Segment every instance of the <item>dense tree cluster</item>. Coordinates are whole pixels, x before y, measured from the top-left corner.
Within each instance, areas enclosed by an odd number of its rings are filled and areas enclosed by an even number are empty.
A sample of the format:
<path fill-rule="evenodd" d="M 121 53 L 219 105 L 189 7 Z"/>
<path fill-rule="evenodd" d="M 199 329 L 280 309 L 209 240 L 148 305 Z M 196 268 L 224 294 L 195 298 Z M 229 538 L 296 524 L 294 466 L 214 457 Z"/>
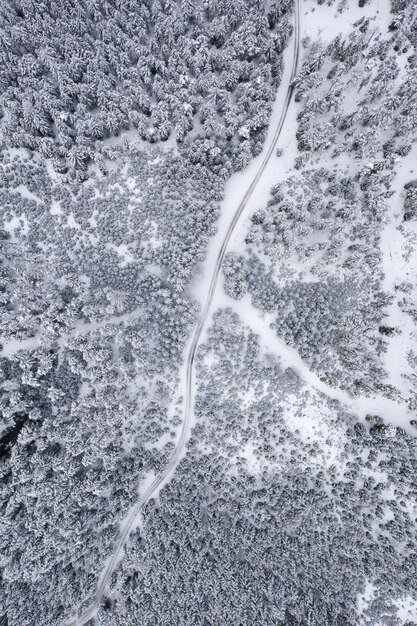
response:
<path fill-rule="evenodd" d="M 417 179 L 405 184 L 404 188 L 405 192 L 404 203 L 404 220 L 406 221 L 413 220 L 417 219 Z"/>
<path fill-rule="evenodd" d="M 301 357 L 323 378 L 332 385 L 345 387 L 355 392 L 379 389 L 384 375 L 379 358 L 385 349 L 380 329 L 385 314 L 384 309 L 388 302 L 387 296 L 378 289 L 378 281 L 348 278 L 341 280 L 333 276 L 311 282 L 300 280 L 286 280 L 281 286 L 275 282 L 273 273 L 255 254 L 247 257 L 228 254 L 224 266 L 226 292 L 234 298 L 240 298 L 245 293 L 250 293 L 253 305 L 259 310 L 273 315 L 273 326 L 280 337 L 290 345 L 296 347 Z M 388 388 L 381 386 L 385 391 L 390 392 Z"/>
<path fill-rule="evenodd" d="M 380 159 L 382 154 L 400 157 L 407 153 L 417 134 L 416 95 L 416 81 L 414 67 L 414 57 L 408 43 L 400 47 L 397 40 L 401 37 L 413 37 L 417 16 L 411 4 L 405 20 L 403 14 L 394 20 L 396 27 L 393 34 L 375 33 L 371 20 L 359 19 L 354 30 L 346 39 L 341 34 L 327 46 L 312 45 L 296 80 L 297 86 L 296 100 L 302 104 L 298 117 L 299 126 L 297 133 L 298 145 L 301 152 L 327 154 L 334 158 L 344 154 L 351 154 L 359 163 L 365 159 Z"/>
<path fill-rule="evenodd" d="M 233 160 L 233 167 L 239 165 L 240 141 L 248 142 L 254 151 L 259 150 L 281 71 L 281 54 L 291 32 L 292 0 L 276 0 L 266 3 L 255 0 L 217 1 L 171 0 L 115 1 L 73 0 L 62 3 L 47 1 L 40 5 L 29 0 L 8 0 L 3 4 L 0 26 L 6 35 L 2 42 L 0 70 L 0 131 L 5 145 L 39 150 L 46 158 L 53 158 L 54 166 L 60 171 L 70 168 L 83 169 L 91 159 L 95 159 L 103 141 L 127 131 L 146 142 L 165 141 L 172 135 L 179 143 L 190 135 L 200 156 L 221 146 Z"/>
<path fill-rule="evenodd" d="M 388 192 L 380 191 L 375 199 L 370 190 L 383 185 L 380 173 L 386 161 L 382 160 L 380 164 L 373 166 L 372 171 L 366 167 L 362 169 L 356 180 L 337 171 L 328 170 L 323 167 L 306 169 L 273 186 L 268 206 L 259 210 L 252 216 L 249 231 L 245 240 L 249 250 L 262 251 L 275 268 L 278 279 L 304 273 L 324 279 L 338 271 L 350 274 L 360 270 L 375 276 L 380 260 L 378 225 L 382 219 Z"/>

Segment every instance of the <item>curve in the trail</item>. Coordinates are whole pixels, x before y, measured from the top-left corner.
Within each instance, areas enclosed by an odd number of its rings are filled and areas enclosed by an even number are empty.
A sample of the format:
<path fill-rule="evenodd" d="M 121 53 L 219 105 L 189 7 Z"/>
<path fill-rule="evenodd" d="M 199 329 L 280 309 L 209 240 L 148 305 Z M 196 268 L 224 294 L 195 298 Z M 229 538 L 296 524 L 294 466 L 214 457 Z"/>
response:
<path fill-rule="evenodd" d="M 193 333 L 189 348 L 186 355 L 186 394 L 184 417 L 180 435 L 176 448 L 164 471 L 160 474 L 149 484 L 136 504 L 131 510 L 123 525 L 123 529 L 118 540 L 113 553 L 100 577 L 96 593 L 90 607 L 80 616 L 66 622 L 66 626 L 82 626 L 95 616 L 111 576 L 120 560 L 125 543 L 132 529 L 136 524 L 142 509 L 166 480 L 174 471 L 181 457 L 186 442 L 191 420 L 193 407 L 193 381 L 194 363 L 201 336 L 209 314 L 225 254 L 234 230 L 275 149 L 282 130 L 294 90 L 294 83 L 299 61 L 299 51 L 300 11 L 297 0 L 295 4 L 292 68 L 285 100 L 275 132 L 265 155 L 257 172 L 241 200 L 225 233 L 216 261 L 206 298 Z"/>

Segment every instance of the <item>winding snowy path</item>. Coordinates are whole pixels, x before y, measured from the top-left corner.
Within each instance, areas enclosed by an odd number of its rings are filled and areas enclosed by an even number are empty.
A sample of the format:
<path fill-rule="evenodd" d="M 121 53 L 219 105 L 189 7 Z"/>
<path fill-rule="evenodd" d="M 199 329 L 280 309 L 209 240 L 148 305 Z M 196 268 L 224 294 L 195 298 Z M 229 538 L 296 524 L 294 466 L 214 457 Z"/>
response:
<path fill-rule="evenodd" d="M 210 315 L 212 304 L 225 254 L 237 224 L 275 151 L 286 117 L 294 90 L 293 83 L 298 66 L 300 43 L 300 3 L 296 2 L 295 11 L 293 45 L 288 47 L 284 55 L 284 72 L 274 109 L 278 114 L 277 122 L 272 121 L 264 150 L 240 176 L 240 181 L 251 180 L 231 219 L 227 214 L 219 220 L 218 233 L 209 249 L 206 266 L 215 259 L 212 269 L 205 275 L 205 279 L 199 286 L 204 290 L 207 284 L 206 296 L 201 298 L 203 305 L 185 354 L 185 402 L 184 419 L 174 453 L 165 469 L 147 485 L 138 502 L 134 505 L 121 525 L 121 533 L 110 557 L 100 577 L 95 595 L 89 608 L 80 615 L 72 618 L 66 622 L 66 626 L 83 626 L 96 615 L 110 579 L 122 557 L 125 544 L 132 529 L 139 525 L 142 509 L 151 498 L 156 496 L 160 489 L 169 481 L 182 457 L 191 426 L 194 400 L 194 363 L 198 347 L 201 341 L 205 327 Z M 229 223 L 223 224 L 224 220 L 229 218 Z"/>

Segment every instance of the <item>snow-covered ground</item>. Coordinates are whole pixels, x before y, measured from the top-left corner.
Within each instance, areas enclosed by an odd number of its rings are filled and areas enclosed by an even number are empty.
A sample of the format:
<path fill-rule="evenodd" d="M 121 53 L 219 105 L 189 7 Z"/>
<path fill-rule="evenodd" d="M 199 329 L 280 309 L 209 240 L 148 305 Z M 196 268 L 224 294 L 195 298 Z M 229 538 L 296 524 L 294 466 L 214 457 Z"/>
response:
<path fill-rule="evenodd" d="M 415 143 L 408 155 L 399 159 L 396 168 L 396 175 L 391 188 L 395 193 L 388 201 L 389 211 L 386 217 L 386 224 L 381 237 L 381 250 L 382 254 L 384 279 L 383 286 L 386 292 L 393 295 L 393 299 L 388 311 L 389 315 L 384 322 L 387 327 L 396 328 L 394 335 L 387 337 L 388 349 L 385 356 L 385 368 L 389 376 L 389 382 L 398 389 L 403 397 L 408 397 L 412 388 L 413 372 L 407 359 L 410 349 L 415 346 L 417 352 L 417 336 L 416 327 L 410 315 L 399 307 L 400 301 L 404 296 L 404 292 L 397 287 L 408 282 L 411 289 L 407 296 L 417 305 L 417 290 L 415 286 L 415 275 L 417 264 L 417 223 L 413 221 L 403 222 L 403 193 L 404 184 L 417 177 L 417 147 Z"/>
<path fill-rule="evenodd" d="M 353 24 L 360 18 L 370 19 L 371 23 L 371 34 L 375 28 L 386 31 L 391 20 L 390 11 L 390 4 L 389 0 L 378 0 L 378 2 L 371 2 L 366 4 L 362 7 L 358 9 L 358 2 L 351 0 L 345 0 L 345 2 L 339 2 L 330 7 L 325 4 L 319 5 L 311 0 L 304 0 L 302 13 L 303 17 L 303 21 L 306 25 L 304 35 L 310 37 L 312 41 L 319 42 L 324 44 L 329 43 L 340 34 L 347 35 L 352 32 Z M 339 11 L 337 7 L 343 4 L 343 12 Z"/>
<path fill-rule="evenodd" d="M 295 48 L 290 43 L 284 55 L 284 73 L 273 110 L 264 150 L 245 170 L 234 175 L 227 183 L 216 233 L 209 244 L 205 261 L 201 266 L 199 275 L 190 288 L 189 295 L 201 303 L 201 315 L 184 353 L 184 364 L 180 373 L 180 383 L 185 395 L 184 422 L 179 426 L 175 442 L 175 451 L 163 473 L 158 476 L 148 476 L 140 486 L 140 498 L 121 523 L 119 540 L 100 577 L 97 592 L 91 607 L 81 616 L 67 623 L 81 626 L 94 616 L 113 572 L 122 557 L 125 543 L 132 529 L 141 525 L 142 507 L 152 498 L 158 497 L 159 492 L 172 477 L 185 451 L 185 445 L 193 424 L 194 384 L 194 359 L 199 344 L 205 340 L 212 314 L 220 307 L 229 306 L 238 313 L 243 322 L 260 336 L 263 349 L 276 355 L 285 367 L 292 367 L 310 389 L 340 402 L 346 412 L 363 419 L 368 414 L 381 415 L 387 422 L 408 430 L 411 417 L 406 405 L 381 396 L 358 398 L 340 390 L 331 388 L 314 374 L 295 351 L 278 338 L 270 326 L 272 319 L 254 309 L 248 296 L 237 302 L 225 296 L 219 269 L 226 250 L 239 250 L 247 231 L 248 221 L 253 212 L 266 205 L 272 186 L 292 171 L 298 153 L 295 135 L 297 106 L 291 101 L 287 110 L 289 89 L 294 71 Z M 386 3 L 375 14 L 372 6 L 358 16 L 356 4 L 340 15 L 336 9 L 304 2 L 301 11 L 301 39 L 305 36 L 328 41 L 337 35 L 351 30 L 352 23 L 368 13 L 378 27 L 385 28 L 388 12 L 384 10 Z M 393 241 L 399 237 L 395 224 L 397 216 L 393 215 L 384 234 L 385 242 L 393 247 L 403 245 Z M 384 260 L 387 283 L 391 288 L 405 268 L 399 266 L 389 269 L 391 255 Z M 365 606 L 370 594 L 365 592 L 360 600 Z M 276 156 L 276 148 L 282 149 L 283 157 Z M 245 453 L 251 458 L 250 445 Z"/>
<path fill-rule="evenodd" d="M 174 452 L 162 475 L 147 479 L 140 487 L 140 499 L 131 509 L 121 524 L 119 538 L 114 551 L 101 574 L 95 598 L 91 605 L 82 615 L 69 620 L 66 626 L 83 626 L 95 615 L 110 578 L 123 554 L 125 543 L 131 530 L 140 523 L 142 507 L 151 499 L 158 496 L 159 492 L 172 476 L 185 451 L 185 445 L 191 429 L 194 399 L 194 362 L 196 351 L 205 334 L 205 328 L 211 317 L 211 313 L 216 306 L 214 297 L 219 280 L 221 265 L 230 240 L 235 228 L 236 220 L 244 211 L 250 200 L 252 208 L 255 197 L 259 203 L 265 195 L 265 191 L 257 196 L 259 188 L 269 191 L 271 174 L 269 164 L 277 147 L 277 143 L 283 127 L 292 93 L 290 86 L 296 73 L 299 49 L 299 13 L 297 4 L 295 19 L 296 24 L 295 35 L 284 53 L 284 71 L 278 91 L 264 148 L 260 155 L 242 172 L 232 177 L 227 187 L 217 231 L 209 247 L 201 276 L 192 287 L 192 296 L 202 304 L 200 315 L 193 333 L 185 349 L 184 362 L 180 376 L 180 381 L 185 397 L 183 422 L 178 431 Z"/>
<path fill-rule="evenodd" d="M 279 357 L 283 367 L 294 369 L 306 385 L 332 399 L 339 401 L 344 410 L 358 418 L 364 420 L 367 415 L 379 415 L 389 424 L 402 427 L 411 434 L 415 434 L 415 430 L 410 425 L 410 420 L 415 416 L 408 409 L 405 403 L 392 400 L 380 395 L 368 397 L 355 397 L 345 391 L 331 387 L 325 383 L 313 372 L 309 368 L 296 351 L 279 338 L 271 327 L 274 320 L 273 314 L 260 313 L 253 308 L 249 295 L 245 295 L 241 300 L 237 301 L 224 294 L 216 301 L 223 306 L 232 308 L 239 316 L 243 322 L 259 335 L 262 346 L 266 352 L 270 352 Z"/>
<path fill-rule="evenodd" d="M 409 422 L 414 416 L 404 403 L 396 402 L 380 395 L 368 398 L 353 398 L 348 393 L 331 388 L 320 380 L 301 359 L 297 352 L 278 338 L 270 326 L 273 321 L 272 316 L 261 314 L 253 307 L 248 296 L 239 301 L 227 297 L 224 292 L 222 276 L 219 278 L 210 309 L 211 314 L 221 306 L 229 306 L 240 315 L 241 319 L 257 333 L 266 347 L 280 357 L 285 365 L 294 368 L 308 384 L 332 398 L 339 400 L 346 410 L 363 419 L 368 414 L 379 414 L 391 425 L 401 426 L 409 432 L 415 433 Z M 298 108 L 295 102 L 291 101 L 283 128 L 276 147 L 282 150 L 282 156 L 272 155 L 268 162 L 256 187 L 246 203 L 234 230 L 228 249 L 240 252 L 247 232 L 251 215 L 258 209 L 266 206 L 272 186 L 294 172 L 294 162 L 299 153 L 294 130 L 297 126 L 296 119 Z M 390 9 L 387 3 L 381 4 L 376 13 L 369 7 L 358 15 L 357 7 L 349 6 L 348 10 L 340 14 L 337 9 L 305 2 L 301 11 L 301 39 L 308 34 L 313 39 L 331 40 L 340 33 L 351 32 L 352 25 L 362 14 L 375 20 L 375 28 L 387 29 Z M 401 378 L 401 372 L 398 366 L 398 358 L 401 349 L 403 367 L 407 371 L 406 357 L 414 327 L 409 316 L 401 312 L 396 301 L 393 305 L 393 325 L 400 325 L 404 332 L 390 339 L 390 349 L 387 355 L 386 364 L 390 382 L 404 393 L 404 399 L 409 395 L 405 386 L 396 384 Z M 389 221 L 383 235 L 405 247 L 404 235 L 395 227 L 401 219 L 398 209 L 401 205 L 399 195 L 405 183 L 412 178 L 412 164 L 416 162 L 417 153 L 414 149 L 402 162 L 396 181 L 397 192 L 390 205 L 398 212 Z M 262 154 L 244 170 L 234 175 L 227 183 L 219 223 L 220 234 L 226 226 L 230 210 L 244 194 L 245 182 L 253 177 Z M 200 301 L 207 287 L 207 278 L 210 274 L 211 265 L 205 262 L 203 276 L 193 292 Z M 388 265 L 387 256 L 384 251 L 384 270 L 387 276 L 386 289 L 392 293 L 394 282 L 392 264 Z M 212 242 L 206 259 L 217 259 L 219 244 L 216 237 Z M 398 258 L 397 281 L 401 282 L 399 276 L 406 277 L 403 256 L 398 253 Z M 268 133 L 267 146 L 279 111 L 279 94 Z M 417 265 L 417 251 L 407 261 L 409 271 Z M 389 250 L 389 246 L 383 242 L 383 251 Z M 294 273 L 304 270 L 294 266 Z M 342 164 L 348 170 L 348 162 Z"/>

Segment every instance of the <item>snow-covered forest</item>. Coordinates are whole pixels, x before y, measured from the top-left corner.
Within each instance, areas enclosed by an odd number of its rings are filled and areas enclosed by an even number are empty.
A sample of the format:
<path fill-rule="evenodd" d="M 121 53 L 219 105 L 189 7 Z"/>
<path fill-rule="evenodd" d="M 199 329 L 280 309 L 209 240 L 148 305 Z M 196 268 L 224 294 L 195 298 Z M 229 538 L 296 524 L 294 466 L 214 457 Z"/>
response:
<path fill-rule="evenodd" d="M 417 7 L 414 0 L 70 0 L 2 0 L 0 14 L 0 626 L 417 626 Z"/>

